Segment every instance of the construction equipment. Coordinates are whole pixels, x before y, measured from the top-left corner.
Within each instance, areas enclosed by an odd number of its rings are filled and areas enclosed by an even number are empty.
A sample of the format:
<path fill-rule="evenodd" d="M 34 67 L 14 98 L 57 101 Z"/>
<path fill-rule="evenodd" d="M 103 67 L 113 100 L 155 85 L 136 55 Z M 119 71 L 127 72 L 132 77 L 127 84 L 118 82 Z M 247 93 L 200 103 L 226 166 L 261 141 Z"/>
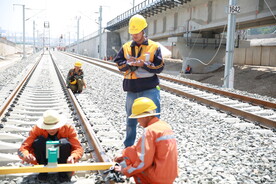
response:
<path fill-rule="evenodd" d="M 124 183 L 125 181 L 120 172 L 116 171 L 115 170 L 115 166 L 120 166 L 120 164 L 119 163 L 115 163 L 115 165 L 110 167 L 110 168 L 102 173 L 107 174 L 106 178 L 105 176 L 105 181 L 115 181 L 117 183 Z"/>
<path fill-rule="evenodd" d="M 47 141 L 46 144 L 46 157 L 48 160 L 47 168 L 48 167 L 57 167 L 59 155 L 59 146 L 61 145 L 59 141 Z"/>

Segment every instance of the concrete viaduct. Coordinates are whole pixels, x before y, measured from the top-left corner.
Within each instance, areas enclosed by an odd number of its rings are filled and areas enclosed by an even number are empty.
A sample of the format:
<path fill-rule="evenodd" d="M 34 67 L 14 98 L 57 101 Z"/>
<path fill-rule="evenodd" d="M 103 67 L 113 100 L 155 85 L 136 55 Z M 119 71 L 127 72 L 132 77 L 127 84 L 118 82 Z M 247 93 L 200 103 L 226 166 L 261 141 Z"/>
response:
<path fill-rule="evenodd" d="M 197 73 L 203 73 L 213 71 L 224 64 L 226 41 L 226 36 L 229 0 L 146 0 L 133 8 L 116 17 L 108 22 L 104 32 L 101 35 L 103 41 L 99 45 L 99 35 L 81 42 L 78 47 L 79 54 L 102 58 L 116 55 L 116 52 L 121 48 L 122 44 L 131 39 L 128 33 L 128 22 L 131 16 L 138 13 L 144 16 L 148 22 L 147 34 L 149 38 L 160 43 L 172 52 L 171 57 L 178 59 L 183 59 L 183 66 L 189 65 L 193 67 L 193 71 Z M 276 25 L 276 0 L 237 0 L 237 4 L 240 8 L 240 12 L 236 17 L 236 27 L 235 48 L 249 47 L 249 42 L 244 39 L 244 29 L 261 26 Z M 68 47 L 69 51 L 77 51 L 77 45 L 74 43 Z M 99 48 L 103 54 L 99 57 Z"/>

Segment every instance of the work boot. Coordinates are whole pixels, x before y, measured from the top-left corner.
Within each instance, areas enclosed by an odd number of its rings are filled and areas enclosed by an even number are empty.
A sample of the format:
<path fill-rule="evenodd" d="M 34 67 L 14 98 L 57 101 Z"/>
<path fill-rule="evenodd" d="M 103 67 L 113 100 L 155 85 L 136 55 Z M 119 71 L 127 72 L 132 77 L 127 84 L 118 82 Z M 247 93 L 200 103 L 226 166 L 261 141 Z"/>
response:
<path fill-rule="evenodd" d="M 48 177 L 48 173 L 40 173 L 37 175 L 37 179 L 42 182 L 43 182 L 47 181 Z"/>
<path fill-rule="evenodd" d="M 73 172 L 59 172 L 58 175 L 58 179 L 61 183 L 66 182 L 70 182 L 71 181 L 72 173 Z"/>

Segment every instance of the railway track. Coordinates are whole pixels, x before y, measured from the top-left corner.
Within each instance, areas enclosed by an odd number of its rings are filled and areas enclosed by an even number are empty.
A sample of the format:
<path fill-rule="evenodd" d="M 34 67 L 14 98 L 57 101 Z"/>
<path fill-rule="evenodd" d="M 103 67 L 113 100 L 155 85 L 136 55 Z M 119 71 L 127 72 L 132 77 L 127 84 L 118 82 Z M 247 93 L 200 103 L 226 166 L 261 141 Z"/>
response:
<path fill-rule="evenodd" d="M 276 103 L 266 101 L 257 99 L 247 96 L 241 95 L 226 91 L 212 88 L 197 84 L 173 78 L 160 74 L 159 76 L 161 81 L 160 84 L 161 88 L 171 93 L 172 93 L 189 98 L 219 111 L 223 111 L 229 114 L 240 117 L 242 119 L 250 121 L 257 125 L 267 128 L 276 128 Z M 76 55 L 69 53 L 64 53 L 66 54 L 79 59 L 96 65 L 112 71 L 118 73 L 123 74 L 119 72 L 115 64 L 110 62 L 94 59 L 84 56 Z"/>
<path fill-rule="evenodd" d="M 218 149 L 218 145 L 221 143 L 220 147 L 227 150 L 230 146 L 231 150 L 229 153 L 233 154 L 234 151 L 238 159 L 239 152 L 235 152 L 236 147 L 233 148 L 231 144 L 224 143 L 228 139 L 222 139 L 218 142 L 214 139 L 216 146 L 209 148 L 207 145 L 212 143 L 204 141 L 205 143 L 201 145 L 201 142 L 198 143 L 198 140 L 203 138 L 197 137 L 196 142 L 191 139 L 191 134 L 194 136 L 202 134 L 201 129 L 204 129 L 205 133 L 204 132 L 205 139 L 207 135 L 211 140 L 214 133 L 216 137 L 221 134 L 216 134 L 213 128 L 220 127 L 221 129 L 221 123 L 225 124 L 229 123 L 229 125 L 223 125 L 223 128 L 235 126 L 230 132 L 229 135 L 239 135 L 238 137 L 242 136 L 242 140 L 245 140 L 244 136 L 248 134 L 237 134 L 236 130 L 244 130 L 244 127 L 237 128 L 236 125 L 251 127 L 250 130 L 252 130 L 249 135 L 255 135 L 259 131 L 263 131 L 257 126 L 252 123 L 233 123 L 233 121 L 238 122 L 237 119 L 239 118 L 233 118 L 232 116 L 225 113 L 218 112 L 209 105 L 205 107 L 199 104 L 192 103 L 194 100 L 188 101 L 190 100 L 183 99 L 179 101 L 180 98 L 173 95 L 172 96 L 173 92 L 167 93 L 163 91 L 162 94 L 163 101 L 166 97 L 168 99 L 164 101 L 171 101 L 170 103 L 166 103 L 165 108 L 163 108 L 163 112 L 168 116 L 165 116 L 173 118 L 169 120 L 175 128 L 176 134 L 178 137 L 179 143 L 179 159 L 180 175 L 176 182 L 177 183 L 182 183 L 187 180 L 187 176 L 191 175 L 191 179 L 198 176 L 201 177 L 203 173 L 197 172 L 200 167 L 197 167 L 193 161 L 194 158 L 189 158 L 190 156 L 198 154 L 203 154 L 201 150 L 195 149 L 190 149 L 196 147 L 191 147 L 191 142 L 193 142 L 192 145 L 201 147 L 204 149 L 211 149 L 207 152 L 214 153 L 214 155 L 219 155 L 220 153 L 216 154 L 216 150 Z M 101 74 L 105 71 L 101 69 L 103 67 L 90 67 L 90 64 L 82 63 L 85 71 L 85 77 L 88 81 L 88 89 L 84 90 L 82 94 L 76 94 L 74 95 L 77 106 L 79 105 L 87 119 L 99 141 L 103 148 L 102 153 L 105 153 L 109 156 L 113 156 L 115 152 L 119 151 L 120 147 L 122 147 L 121 143 L 122 144 L 125 131 L 124 128 L 124 119 L 119 119 L 125 114 L 123 108 L 123 101 L 122 103 L 123 94 L 119 91 L 118 91 L 116 86 L 120 85 L 120 77 L 117 67 L 113 66 L 115 72 L 116 77 L 114 77 L 114 72 L 106 71 L 106 75 L 113 79 L 106 78 L 102 78 Z M 213 119 L 210 120 L 202 118 L 202 121 L 197 120 L 190 123 L 190 121 L 184 118 L 189 118 L 194 119 L 189 116 L 191 112 L 188 108 L 187 110 L 184 109 L 190 106 L 185 104 L 192 104 L 193 108 L 199 109 L 195 111 L 202 111 L 202 109 L 206 109 L 206 114 L 210 113 L 210 116 L 213 113 L 227 119 L 221 121 L 216 124 L 218 122 L 213 122 L 212 123 Z M 76 60 L 68 56 L 63 56 L 63 53 L 55 53 L 54 55 L 59 59 L 53 58 L 57 63 L 61 71 L 63 76 L 66 76 L 69 69 L 68 65 L 72 66 L 72 65 Z M 85 129 L 79 127 L 80 124 L 78 120 L 80 119 L 78 115 L 76 110 L 74 110 L 74 103 L 69 99 L 65 101 L 69 107 L 69 110 L 63 113 L 68 113 L 68 117 L 71 117 L 70 121 L 75 124 L 80 136 Z M 75 178 L 72 178 L 73 182 L 78 181 L 77 183 L 81 183 L 83 176 L 87 177 L 91 179 L 91 183 L 95 183 L 95 179 L 99 181 L 103 180 L 101 175 L 97 173 L 78 172 Z M 85 142 L 90 138 L 80 137 L 80 139 L 85 149 L 88 151 L 81 162 L 85 162 L 89 160 L 88 162 L 93 162 L 94 158 L 90 157 L 91 147 L 88 147 L 89 143 Z M 254 147 L 259 144 L 260 148 L 257 150 L 265 150 L 263 154 L 266 156 L 271 155 L 270 152 L 271 148 L 262 148 L 263 145 L 261 141 L 254 142 L 254 140 L 251 140 L 252 136 L 245 139 L 249 139 L 254 143 Z M 220 165 L 216 159 L 220 160 L 220 156 L 212 156 L 216 158 L 207 160 L 212 163 L 215 159 L 214 166 L 216 168 L 216 163 Z M 32 175 L 28 176 L 24 178 L 25 183 L 31 182 L 31 178 L 36 178 Z M 15 159 L 19 159 L 16 153 L 7 151 L 5 154 L 12 155 Z M 245 181 L 242 174 L 235 173 L 236 176 L 241 179 L 237 181 Z M 20 165 L 18 161 L 14 161 L 12 162 L 5 162 L 10 165 Z M 70 90 L 66 94 L 67 88 L 65 91 L 60 93 L 66 93 L 65 98 L 70 97 Z M 174 115 L 169 115 L 164 112 L 167 108 Z M 28 126 L 22 125 L 19 130 L 28 129 Z M 18 141 L 14 140 L 13 143 L 21 143 L 21 139 L 17 137 Z M 4 111 L 3 116 L 9 120 L 9 117 L 14 116 L 11 114 L 10 116 L 6 116 Z M 176 104 L 173 103 L 181 104 L 181 108 L 176 108 Z M 0 175 L 0 183 L 2 181 L 6 182 L 10 180 L 1 179 Z M 110 117 L 109 114 L 114 114 L 119 113 L 114 117 Z M 239 145 L 237 150 L 241 150 L 245 149 Z M 274 133 L 270 132 L 264 132 L 267 135 L 271 135 Z M 169 83 L 170 87 L 178 83 L 174 82 L 175 83 Z M 41 76 L 40 78 L 49 78 L 48 74 L 43 77 Z M 230 142 L 233 143 L 237 141 L 235 138 Z M 211 176 L 215 178 L 218 173 L 214 173 L 215 174 Z M 110 68 L 110 64 L 105 64 L 105 66 Z M 1 124 L 5 125 L 5 122 L 0 121 L 0 125 Z M 188 174 L 186 166 L 189 166 L 189 172 Z M 227 131 L 219 129 L 218 133 L 222 131 L 225 132 Z M 265 108 L 263 109 L 274 110 L 271 108 Z M 97 65 L 103 62 L 95 62 Z M 107 100 L 112 96 L 113 100 Z M 212 128 L 207 125 L 213 124 Z M 167 82 L 162 80 L 161 84 Z M 41 115 L 37 116 L 37 118 L 41 117 L 42 113 L 41 111 Z M 66 64 L 67 60 L 71 61 L 71 65 L 68 61 Z M 138 130 L 138 134 L 141 133 L 139 129 Z M 258 154 L 256 156 L 258 160 L 259 158 Z M 229 161 L 230 166 L 232 162 L 233 161 Z M 115 86 L 112 85 L 113 81 L 115 84 Z M 13 101 L 12 100 L 9 106 L 9 108 Z M 24 137 L 23 133 L 19 134 Z M 242 167 L 247 167 L 248 163 L 245 164 L 247 165 Z M 94 73 L 95 69 L 98 73 Z M 180 88 L 184 87 L 180 84 Z M 241 153 L 243 157 L 243 155 L 247 153 Z M 13 176 L 15 180 L 17 176 Z M 119 94 L 120 92 L 119 99 L 117 99 Z M 175 101 L 176 97 L 179 100 Z M 200 129 L 195 128 L 200 126 Z M 205 124 L 204 121 L 209 122 Z M 19 96 L 26 96 L 24 92 L 24 95 Z M 61 100 L 63 97 L 58 98 Z M 24 131 L 27 133 L 29 130 Z M 100 86 L 94 86 L 98 84 Z M 14 129 L 17 126 L 13 126 Z M 193 134 L 193 131 L 197 132 Z M 6 133 L 5 131 L 0 133 Z M 238 144 L 244 144 L 241 142 Z M 252 150 L 251 146 L 249 150 Z M 180 153 L 184 151 L 184 154 Z M 240 160 L 236 160 L 234 163 Z M 247 181 L 242 183 L 248 183 Z M 111 80 L 107 82 L 106 80 Z M 11 113 L 15 111 L 10 111 Z M 118 129 L 120 133 L 117 132 Z M 202 181 L 205 179 L 203 177 Z M 273 178 L 273 175 L 270 176 Z M 112 105 L 112 107 L 108 106 Z M 189 112 L 188 114 L 185 112 Z M 241 122 L 245 122 L 241 120 Z M 174 124 L 174 122 L 178 122 Z M 193 88 L 189 89 L 192 90 Z"/>
<path fill-rule="evenodd" d="M 0 132 L 0 166 L 23 166 L 17 154 L 17 151 L 23 141 L 28 135 L 31 128 L 42 115 L 45 110 L 50 109 L 56 110 L 67 117 L 68 123 L 73 125 L 78 133 L 78 137 L 85 151 L 85 153 L 80 162 L 83 163 L 102 162 L 111 163 L 111 159 L 106 153 L 96 135 L 89 121 L 71 90 L 67 90 L 64 79 L 49 53 L 42 55 L 34 65 L 27 73 L 13 91 L 6 99 L 1 107 L 0 112 L 1 125 Z M 91 177 L 95 183 L 95 181 L 104 181 L 104 176 L 102 172 L 98 171 L 79 171 L 74 175 L 76 181 L 78 177 Z M 35 174 L 0 175 L 0 181 L 5 182 L 10 181 L 19 176 L 25 176 L 23 183 L 32 183 L 33 179 L 37 184 Z M 56 183 L 57 181 L 53 174 L 49 183 Z M 94 121 L 101 119 L 95 116 Z M 90 110 L 94 110 L 92 106 Z"/>

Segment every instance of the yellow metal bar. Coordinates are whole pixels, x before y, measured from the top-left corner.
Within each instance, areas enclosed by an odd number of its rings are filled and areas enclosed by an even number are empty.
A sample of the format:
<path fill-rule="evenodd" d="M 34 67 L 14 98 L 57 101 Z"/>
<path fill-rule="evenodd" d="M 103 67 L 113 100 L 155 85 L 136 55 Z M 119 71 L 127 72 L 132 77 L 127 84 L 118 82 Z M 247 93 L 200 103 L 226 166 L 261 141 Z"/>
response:
<path fill-rule="evenodd" d="M 107 162 L 103 163 L 102 162 L 98 163 L 86 163 L 66 164 L 58 164 L 57 167 L 49 167 L 42 165 L 38 165 L 23 167 L 0 167 L 0 175 L 10 174 L 23 173 L 34 173 L 53 172 L 59 172 L 72 171 L 91 170 L 104 170 L 108 169 L 116 163 L 112 162 Z"/>

